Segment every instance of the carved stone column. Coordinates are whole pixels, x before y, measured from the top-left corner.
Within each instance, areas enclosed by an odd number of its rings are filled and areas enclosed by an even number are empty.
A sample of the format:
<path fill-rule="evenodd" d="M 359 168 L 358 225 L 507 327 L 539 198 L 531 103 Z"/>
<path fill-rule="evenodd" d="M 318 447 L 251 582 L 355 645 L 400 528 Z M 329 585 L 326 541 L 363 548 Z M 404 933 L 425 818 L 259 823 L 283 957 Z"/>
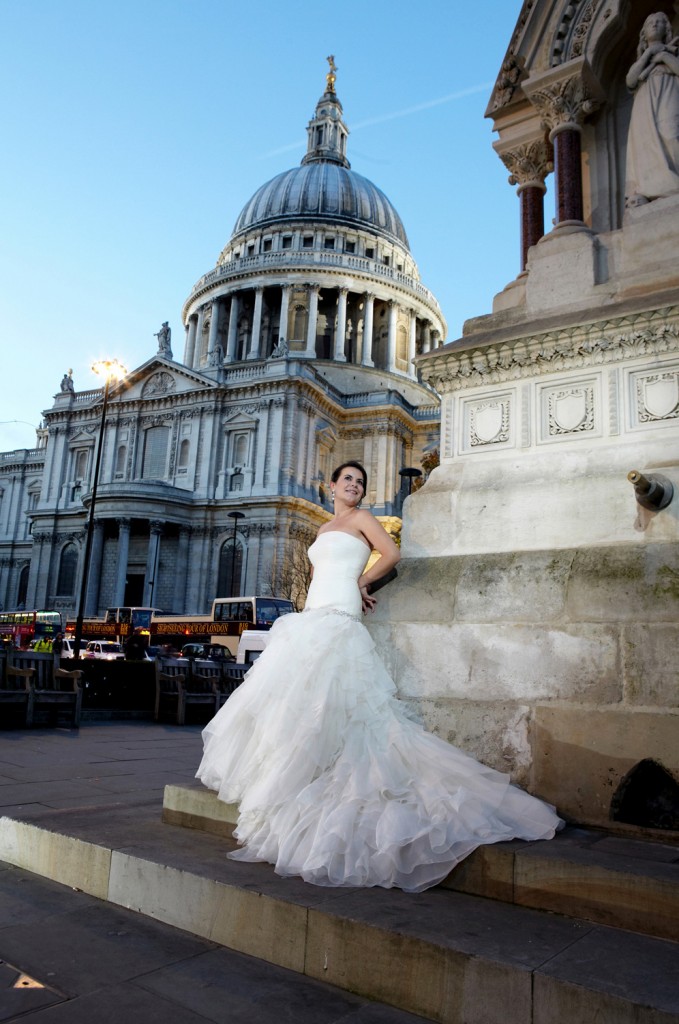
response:
<path fill-rule="evenodd" d="M 210 324 L 208 342 L 207 357 L 208 365 L 213 365 L 213 355 L 217 342 L 220 305 L 219 299 L 215 298 L 212 303 Z"/>
<path fill-rule="evenodd" d="M 185 356 L 185 365 L 189 367 L 193 367 L 195 355 L 195 347 L 198 315 L 193 313 L 190 317 L 187 325 L 188 331 Z"/>
<path fill-rule="evenodd" d="M 396 329 L 398 310 L 398 306 L 395 300 L 390 300 L 388 304 L 389 311 L 388 318 L 387 358 L 386 360 L 387 364 L 386 369 L 390 372 L 394 372 L 396 368 L 395 364 L 396 352 Z"/>
<path fill-rule="evenodd" d="M 200 368 L 204 355 L 202 348 L 202 344 L 204 321 L 206 309 L 206 304 L 199 309 L 196 331 L 196 345 L 192 364 L 194 368 Z"/>
<path fill-rule="evenodd" d="M 422 353 L 428 353 L 431 349 L 431 325 L 429 321 L 424 321 L 422 329 Z"/>
<path fill-rule="evenodd" d="M 416 355 L 416 326 L 417 328 L 416 311 L 410 308 L 409 313 L 410 318 L 409 329 L 408 358 L 408 376 L 415 377 L 416 373 L 414 364 L 414 360 Z"/>
<path fill-rule="evenodd" d="M 304 355 L 308 357 L 315 357 L 316 353 L 316 338 L 318 313 L 319 287 L 315 286 L 310 286 L 308 291 L 309 297 L 308 326 L 307 330 L 306 347 Z"/>
<path fill-rule="evenodd" d="M 157 598 L 158 584 L 160 538 L 163 532 L 164 526 L 163 521 L 150 521 L 150 536 L 145 573 L 144 592 L 144 606 L 151 606 Z"/>
<path fill-rule="evenodd" d="M 240 310 L 240 299 L 238 294 L 231 295 L 231 301 L 228 330 L 227 343 L 226 362 L 230 363 L 234 361 L 236 357 L 236 353 L 238 326 L 238 321 Z"/>
<path fill-rule="evenodd" d="M 347 301 L 348 289 L 341 287 L 338 290 L 338 302 L 337 321 L 334 344 L 334 352 L 333 357 L 335 361 L 346 361 L 345 350 Z"/>
<path fill-rule="evenodd" d="M 521 86 L 538 113 L 543 124 L 549 131 L 549 140 L 554 146 L 554 160 L 556 175 L 556 212 L 557 226 L 568 222 L 583 223 L 583 202 L 580 136 L 584 120 L 599 108 L 604 99 L 604 93 L 585 58 L 578 58 L 527 79 Z"/>
<path fill-rule="evenodd" d="M 290 285 L 283 285 L 281 291 L 282 292 L 279 322 L 279 343 L 285 340 L 287 343 L 288 335 L 289 304 L 292 288 Z"/>
<path fill-rule="evenodd" d="M 510 173 L 509 181 L 510 185 L 516 185 L 520 203 L 521 239 L 521 271 L 526 269 L 528 249 L 539 241 L 544 234 L 544 196 L 546 189 L 545 178 L 553 169 L 553 150 L 551 144 L 545 136 L 541 138 L 518 142 L 508 149 L 496 144 L 495 148 Z"/>
<path fill-rule="evenodd" d="M 130 529 L 130 520 L 126 518 L 117 518 L 118 532 L 118 539 L 117 562 L 116 579 L 113 604 L 119 607 L 125 605 L 125 593 L 127 573 L 129 549 Z"/>
<path fill-rule="evenodd" d="M 260 359 L 260 353 L 261 336 L 262 324 L 263 292 L 263 286 L 258 286 L 255 291 L 255 298 L 250 349 L 247 359 Z"/>
<path fill-rule="evenodd" d="M 176 567 L 175 585 L 173 599 L 173 608 L 180 613 L 185 610 L 185 604 L 186 584 L 188 565 L 188 557 L 190 534 L 190 528 L 186 527 L 180 527 L 179 532 Z"/>
<path fill-rule="evenodd" d="M 102 520 L 95 519 L 93 526 L 93 536 L 85 606 L 85 615 L 90 617 L 97 615 L 103 553 L 104 525 Z"/>
<path fill-rule="evenodd" d="M 373 293 L 365 293 L 365 308 L 362 349 L 362 365 L 369 367 L 375 366 L 372 358 L 373 326 L 374 301 L 375 297 Z"/>

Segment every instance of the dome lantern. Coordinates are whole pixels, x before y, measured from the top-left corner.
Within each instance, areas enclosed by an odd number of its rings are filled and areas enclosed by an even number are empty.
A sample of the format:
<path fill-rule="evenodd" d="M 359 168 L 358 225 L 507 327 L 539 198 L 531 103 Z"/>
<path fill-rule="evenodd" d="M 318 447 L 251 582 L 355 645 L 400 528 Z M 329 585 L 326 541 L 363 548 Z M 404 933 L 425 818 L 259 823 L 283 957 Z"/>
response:
<path fill-rule="evenodd" d="M 301 163 L 303 165 L 316 162 L 330 162 L 339 164 L 347 169 L 351 166 L 346 156 L 346 147 L 348 130 L 343 121 L 343 111 L 342 106 L 335 92 L 336 66 L 332 55 L 327 58 L 330 69 L 326 77 L 326 90 L 318 102 L 314 116 L 307 126 L 308 137 L 307 152 Z"/>

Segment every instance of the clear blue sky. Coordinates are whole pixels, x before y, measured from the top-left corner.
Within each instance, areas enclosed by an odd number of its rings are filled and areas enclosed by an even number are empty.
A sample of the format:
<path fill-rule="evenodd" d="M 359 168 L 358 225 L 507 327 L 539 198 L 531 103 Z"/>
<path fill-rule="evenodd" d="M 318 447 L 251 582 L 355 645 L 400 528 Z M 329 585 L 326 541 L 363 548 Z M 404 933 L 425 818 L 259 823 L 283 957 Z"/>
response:
<path fill-rule="evenodd" d="M 482 0 L 475 4 L 425 0 L 347 0 L 334 5 L 295 0 L 0 0 L 0 94 L 3 110 L 3 155 L 0 164 L 0 286 L 3 381 L 0 419 L 28 421 L 0 425 L 0 451 L 33 446 L 42 410 L 50 407 L 62 376 L 71 366 L 77 391 L 98 386 L 89 366 L 96 356 L 116 357 L 133 369 L 154 354 L 162 320 L 171 324 L 175 357 L 183 355 L 181 307 L 196 280 L 214 265 L 245 202 L 262 183 L 301 160 L 306 147 L 306 125 L 325 86 L 326 56 L 333 53 L 338 67 L 336 87 L 350 132 L 347 152 L 353 168 L 384 190 L 402 217 L 423 281 L 436 295 L 448 320 L 450 341 L 460 336 L 464 319 L 490 312 L 492 297 L 519 272 L 519 202 L 492 147 L 492 126 L 482 115 L 521 7 L 519 0 Z"/>

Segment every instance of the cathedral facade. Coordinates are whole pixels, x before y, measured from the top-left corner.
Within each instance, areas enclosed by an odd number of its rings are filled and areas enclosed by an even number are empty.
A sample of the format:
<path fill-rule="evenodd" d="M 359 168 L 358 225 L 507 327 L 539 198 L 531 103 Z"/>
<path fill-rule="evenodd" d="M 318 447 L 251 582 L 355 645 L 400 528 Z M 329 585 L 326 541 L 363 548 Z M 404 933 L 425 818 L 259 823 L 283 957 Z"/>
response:
<path fill-rule="evenodd" d="M 103 442 L 93 525 L 85 613 L 95 616 L 111 605 L 150 605 L 179 613 L 205 613 L 216 596 L 294 591 L 289 568 L 303 562 L 304 550 L 331 511 L 328 480 L 334 466 L 347 458 L 363 461 L 369 473 L 368 505 L 387 524 L 398 525 L 404 493 L 402 469 L 419 466 L 421 455 L 438 442 L 438 396 L 419 377 L 412 360 L 444 343 L 446 326 L 436 299 L 421 283 L 401 219 L 389 200 L 375 185 L 352 170 L 346 156 L 348 134 L 331 64 L 325 91 L 308 126 L 308 147 L 301 165 L 279 175 L 258 189 L 243 209 L 215 267 L 197 281 L 183 307 L 184 338 L 182 360 L 174 358 L 169 324 L 158 331 L 158 353 L 111 386 L 104 422 L 102 390 L 78 392 L 67 375 L 44 418 L 36 449 L 0 454 L 0 603 L 5 609 L 43 607 L 74 615 L 80 591 L 99 437 Z"/>

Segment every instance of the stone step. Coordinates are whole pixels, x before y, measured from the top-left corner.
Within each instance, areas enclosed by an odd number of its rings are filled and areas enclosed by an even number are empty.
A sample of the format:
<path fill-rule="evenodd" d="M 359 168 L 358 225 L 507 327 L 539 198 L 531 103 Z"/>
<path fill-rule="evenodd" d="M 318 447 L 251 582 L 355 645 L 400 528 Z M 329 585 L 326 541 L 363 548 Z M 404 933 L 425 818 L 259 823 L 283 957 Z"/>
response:
<path fill-rule="evenodd" d="M 145 803 L 138 806 L 87 807 L 31 813 L 29 822 L 10 815 L 0 819 L 0 859 L 239 951 L 443 1024 L 582 1024 L 595 1020 L 623 1024 L 670 1024 L 679 1022 L 678 943 L 440 887 L 417 895 L 382 889 L 324 889 L 276 876 L 270 865 L 228 861 L 224 854 L 235 845 L 229 837 L 161 823 L 158 806 Z"/>
<path fill-rule="evenodd" d="M 448 889 L 627 929 L 679 942 L 679 845 L 641 840 L 594 830 L 569 827 L 548 842 L 525 843 L 517 841 L 481 847 L 453 870 L 442 886 Z M 237 818 L 237 806 L 221 803 L 215 794 L 198 785 L 166 786 L 162 819 L 169 823 L 230 837 Z"/>

